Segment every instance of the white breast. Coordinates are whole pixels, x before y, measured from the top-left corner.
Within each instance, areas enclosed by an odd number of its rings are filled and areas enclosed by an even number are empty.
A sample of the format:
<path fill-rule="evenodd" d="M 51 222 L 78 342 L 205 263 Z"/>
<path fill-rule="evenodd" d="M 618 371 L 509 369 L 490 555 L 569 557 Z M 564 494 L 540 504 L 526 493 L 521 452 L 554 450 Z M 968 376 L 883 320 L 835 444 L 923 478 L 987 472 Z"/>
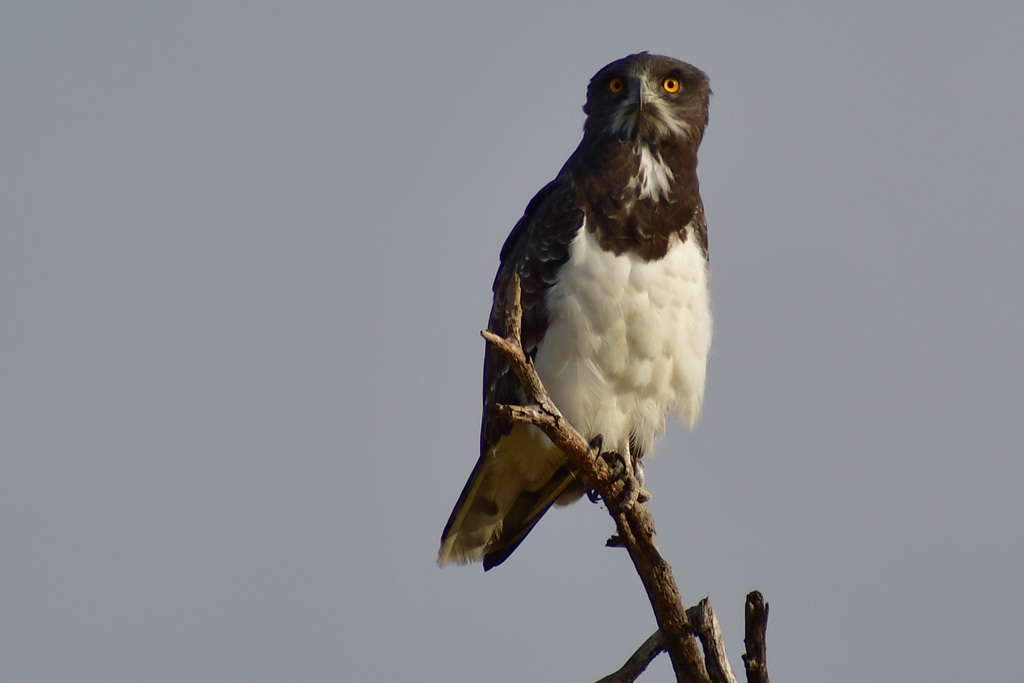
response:
<path fill-rule="evenodd" d="M 566 417 L 589 439 L 601 433 L 608 448 L 625 448 L 631 433 L 646 452 L 664 429 L 666 412 L 674 410 L 685 424 L 692 427 L 699 416 L 704 393 L 706 362 L 712 334 L 706 259 L 694 238 L 673 242 L 664 258 L 648 262 L 634 254 L 617 255 L 603 250 L 584 225 L 570 247 L 570 257 L 545 299 L 551 323 L 536 357 L 536 367 L 551 396 Z"/>

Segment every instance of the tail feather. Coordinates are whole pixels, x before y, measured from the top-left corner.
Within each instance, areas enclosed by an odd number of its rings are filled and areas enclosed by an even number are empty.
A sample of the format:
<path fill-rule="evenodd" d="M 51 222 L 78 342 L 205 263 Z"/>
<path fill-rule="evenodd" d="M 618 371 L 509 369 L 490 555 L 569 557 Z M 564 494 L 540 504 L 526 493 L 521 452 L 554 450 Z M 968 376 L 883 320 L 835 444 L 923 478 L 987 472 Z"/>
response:
<path fill-rule="evenodd" d="M 525 481 L 509 481 L 508 476 L 498 478 L 483 458 L 471 475 L 451 515 L 443 533 L 437 562 L 442 566 L 452 563 L 464 564 L 482 559 L 485 571 L 504 562 L 525 538 L 544 514 L 577 480 L 566 464 L 557 468 L 543 486 L 536 490 L 527 490 Z"/>
<path fill-rule="evenodd" d="M 483 559 L 483 567 L 485 571 L 497 566 L 506 560 L 532 530 L 547 511 L 566 491 L 576 480 L 575 474 L 566 465 L 558 470 L 545 487 L 536 492 L 522 492 L 504 518 L 499 532 L 489 545 Z"/>

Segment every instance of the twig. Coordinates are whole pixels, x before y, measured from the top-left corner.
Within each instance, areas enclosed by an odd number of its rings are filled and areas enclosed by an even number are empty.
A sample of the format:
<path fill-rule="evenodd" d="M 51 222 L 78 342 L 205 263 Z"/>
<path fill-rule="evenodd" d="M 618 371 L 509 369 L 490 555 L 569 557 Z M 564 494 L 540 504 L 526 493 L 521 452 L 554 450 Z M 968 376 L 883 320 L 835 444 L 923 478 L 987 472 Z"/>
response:
<path fill-rule="evenodd" d="M 619 539 L 628 552 L 648 595 L 673 666 L 677 681 L 710 682 L 700 648 L 697 644 L 670 566 L 660 554 L 654 542 L 655 526 L 645 504 L 635 503 L 616 515 L 624 486 L 623 481 L 613 481 L 609 469 L 590 445 L 561 414 L 544 388 L 531 360 L 521 345 L 521 294 L 518 276 L 514 276 L 511 301 L 504 321 L 506 337 L 483 331 L 483 337 L 507 358 L 533 405 L 520 412 L 511 407 L 505 408 L 523 419 L 530 413 L 538 412 L 544 415 L 538 419 L 530 418 L 565 454 L 582 475 L 587 483 L 597 489 L 615 520 Z"/>
<path fill-rule="evenodd" d="M 765 639 L 769 608 L 762 595 L 759 591 L 752 591 L 747 596 L 745 606 L 745 653 L 742 658 L 745 666 L 748 683 L 769 683 L 766 661 L 766 643 Z"/>
<path fill-rule="evenodd" d="M 600 679 L 595 683 L 633 683 L 643 672 L 655 657 L 666 649 L 662 633 L 659 629 L 647 639 L 626 662 L 619 670 Z"/>

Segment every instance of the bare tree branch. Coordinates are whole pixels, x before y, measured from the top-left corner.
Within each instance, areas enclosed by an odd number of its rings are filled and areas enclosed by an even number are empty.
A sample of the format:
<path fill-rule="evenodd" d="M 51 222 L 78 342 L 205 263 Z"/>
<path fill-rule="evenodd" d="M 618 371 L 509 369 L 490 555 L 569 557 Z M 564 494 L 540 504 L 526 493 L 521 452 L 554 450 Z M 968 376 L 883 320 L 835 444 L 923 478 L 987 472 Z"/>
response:
<path fill-rule="evenodd" d="M 521 304 L 519 280 L 516 276 L 512 286 L 513 297 L 505 322 L 506 338 L 484 330 L 483 337 L 503 354 L 520 380 L 528 397 L 535 404 L 520 412 L 508 407 L 520 420 L 531 414 L 530 422 L 535 424 L 562 450 L 588 483 L 599 492 L 616 523 L 618 539 L 627 550 L 648 595 L 678 682 L 710 683 L 701 650 L 696 641 L 670 566 L 660 554 L 654 542 L 655 526 L 645 504 L 637 502 L 617 513 L 626 482 L 635 487 L 639 485 L 634 481 L 614 480 L 608 467 L 598 456 L 596 451 L 563 417 L 544 388 L 531 360 L 521 345 Z M 534 421 L 532 412 L 543 414 Z"/>
<path fill-rule="evenodd" d="M 646 640 L 619 670 L 598 680 L 596 683 L 633 683 L 643 672 L 655 657 L 666 649 L 662 633 L 659 629 Z"/>
<path fill-rule="evenodd" d="M 718 620 L 711 606 L 710 599 L 706 596 L 697 605 L 686 610 L 688 616 L 700 639 L 704 651 L 706 667 L 712 683 L 737 683 L 729 663 L 723 638 Z"/>
<path fill-rule="evenodd" d="M 745 606 L 745 647 L 746 651 L 743 657 L 748 683 L 769 683 L 766 661 L 766 634 L 769 606 L 764 600 L 763 595 L 758 591 L 752 591 L 747 596 Z"/>

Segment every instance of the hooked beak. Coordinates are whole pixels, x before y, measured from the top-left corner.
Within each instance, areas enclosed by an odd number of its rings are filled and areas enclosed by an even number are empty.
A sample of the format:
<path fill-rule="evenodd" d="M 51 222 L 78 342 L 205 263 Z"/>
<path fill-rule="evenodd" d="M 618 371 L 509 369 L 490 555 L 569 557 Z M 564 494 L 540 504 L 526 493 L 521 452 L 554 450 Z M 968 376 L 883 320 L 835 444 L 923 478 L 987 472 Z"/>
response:
<path fill-rule="evenodd" d="M 646 79 L 640 78 L 637 83 L 635 96 L 637 105 L 638 112 L 642 114 L 645 106 L 654 100 L 655 94 L 648 86 Z"/>

